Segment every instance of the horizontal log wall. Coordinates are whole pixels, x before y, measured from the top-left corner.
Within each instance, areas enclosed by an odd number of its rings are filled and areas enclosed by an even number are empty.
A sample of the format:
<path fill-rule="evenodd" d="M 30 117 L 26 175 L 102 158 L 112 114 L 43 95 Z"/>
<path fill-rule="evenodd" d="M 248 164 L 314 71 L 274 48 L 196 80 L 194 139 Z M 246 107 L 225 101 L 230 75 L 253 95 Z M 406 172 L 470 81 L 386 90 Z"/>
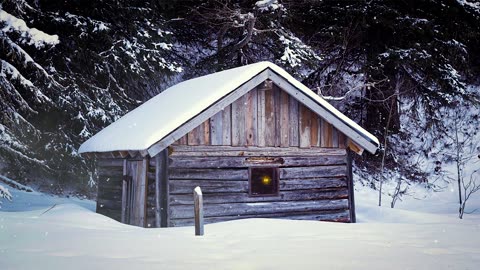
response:
<path fill-rule="evenodd" d="M 275 85 L 269 90 L 255 88 L 240 98 L 175 142 L 176 145 L 214 145 L 247 146 L 302 147 L 302 148 L 319 147 L 345 148 L 345 136 L 330 124 Z"/>
<path fill-rule="evenodd" d="M 170 193 L 169 226 L 193 225 L 193 200 L 192 191 L 197 186 L 201 186 L 203 194 L 205 222 L 208 223 L 243 218 L 259 217 L 343 221 L 350 221 L 348 188 L 347 184 L 346 149 L 322 148 L 310 149 L 254 147 L 204 146 L 191 146 L 177 145 L 170 148 L 169 163 L 169 181 Z M 279 167 L 279 196 L 265 196 L 253 197 L 248 195 L 248 166 L 258 166 L 263 163 Z"/>

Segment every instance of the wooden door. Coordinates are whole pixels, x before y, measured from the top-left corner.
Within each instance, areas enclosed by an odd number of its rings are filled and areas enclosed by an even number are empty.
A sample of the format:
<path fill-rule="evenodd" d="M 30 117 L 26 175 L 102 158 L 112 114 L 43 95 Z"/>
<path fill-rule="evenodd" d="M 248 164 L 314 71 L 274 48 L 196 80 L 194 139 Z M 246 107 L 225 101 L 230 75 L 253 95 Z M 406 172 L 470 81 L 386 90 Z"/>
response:
<path fill-rule="evenodd" d="M 142 160 L 124 160 L 124 175 L 122 193 L 122 222 L 128 224 L 145 227 L 146 221 L 146 206 L 147 184 L 147 170 L 148 162 L 147 158 Z"/>

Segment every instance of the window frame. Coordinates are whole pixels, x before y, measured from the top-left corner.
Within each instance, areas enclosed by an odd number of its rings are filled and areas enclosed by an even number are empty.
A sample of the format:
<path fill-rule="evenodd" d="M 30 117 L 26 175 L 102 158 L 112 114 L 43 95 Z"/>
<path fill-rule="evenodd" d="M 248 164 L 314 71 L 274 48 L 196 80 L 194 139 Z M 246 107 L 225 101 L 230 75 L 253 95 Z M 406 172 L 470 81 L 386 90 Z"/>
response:
<path fill-rule="evenodd" d="M 267 164 L 269 165 L 261 166 L 250 166 L 248 169 L 248 193 L 250 197 L 274 197 L 279 196 L 280 188 L 279 181 L 280 183 L 280 174 L 279 167 L 277 166 L 272 166 L 272 164 Z M 252 191 L 252 182 L 253 184 L 252 177 L 252 170 L 254 170 L 255 169 L 272 169 L 273 171 L 273 175 L 272 180 L 274 181 L 274 185 L 272 185 L 273 189 L 274 189 L 274 193 L 262 194 L 254 194 Z"/>

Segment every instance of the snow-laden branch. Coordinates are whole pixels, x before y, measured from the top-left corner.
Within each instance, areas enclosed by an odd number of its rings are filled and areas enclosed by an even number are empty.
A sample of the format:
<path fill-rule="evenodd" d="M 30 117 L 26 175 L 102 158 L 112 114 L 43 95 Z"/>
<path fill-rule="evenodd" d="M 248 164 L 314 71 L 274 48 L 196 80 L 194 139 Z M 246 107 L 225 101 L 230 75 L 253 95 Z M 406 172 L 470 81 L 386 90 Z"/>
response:
<path fill-rule="evenodd" d="M 0 10 L 0 21 L 4 22 L 5 26 L 1 30 L 4 32 L 8 32 L 15 31 L 19 32 L 28 45 L 33 45 L 37 48 L 42 48 L 46 45 L 50 45 L 53 46 L 59 43 L 59 39 L 58 35 L 50 35 L 40 30 L 33 28 L 28 27 L 25 21 L 14 16 L 3 10 Z"/>
<path fill-rule="evenodd" d="M 347 98 L 353 94 L 355 92 L 362 89 L 370 87 L 374 87 L 376 83 L 371 82 L 373 83 L 368 83 L 360 85 L 351 89 L 341 96 L 327 96 L 322 93 L 322 89 L 321 87 L 317 87 L 316 89 L 319 96 L 326 100 L 333 101 L 341 101 Z"/>
<path fill-rule="evenodd" d="M 48 103 L 52 102 L 52 100 L 41 92 L 37 87 L 35 87 L 33 83 L 22 75 L 14 66 L 9 63 L 5 61 L 0 59 L 0 76 L 4 76 L 8 75 L 14 80 L 18 80 L 22 86 L 32 91 L 35 101 L 39 103 L 48 102 Z M 20 93 L 19 92 L 15 90 L 16 95 L 20 97 L 21 97 Z M 23 98 L 22 96 L 22 100 L 24 100 Z"/>

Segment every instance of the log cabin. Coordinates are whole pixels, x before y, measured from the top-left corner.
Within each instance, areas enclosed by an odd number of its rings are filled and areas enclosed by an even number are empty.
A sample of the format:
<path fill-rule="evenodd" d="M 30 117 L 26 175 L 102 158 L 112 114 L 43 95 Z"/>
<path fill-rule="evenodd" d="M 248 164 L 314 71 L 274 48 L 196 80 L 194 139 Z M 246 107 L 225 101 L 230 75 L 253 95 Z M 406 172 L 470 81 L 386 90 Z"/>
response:
<path fill-rule="evenodd" d="M 203 192 L 205 223 L 247 218 L 285 218 L 289 219 L 355 222 L 355 210 L 352 171 L 352 153 L 361 154 L 365 150 L 374 154 L 380 145 L 376 138 L 278 66 L 269 62 L 261 62 L 211 74 L 182 82 L 167 89 L 111 124 L 82 144 L 79 150 L 83 157 L 96 159 L 98 179 L 97 212 L 127 224 L 145 227 L 164 227 L 193 225 L 194 219 L 192 190 L 199 185 Z"/>

